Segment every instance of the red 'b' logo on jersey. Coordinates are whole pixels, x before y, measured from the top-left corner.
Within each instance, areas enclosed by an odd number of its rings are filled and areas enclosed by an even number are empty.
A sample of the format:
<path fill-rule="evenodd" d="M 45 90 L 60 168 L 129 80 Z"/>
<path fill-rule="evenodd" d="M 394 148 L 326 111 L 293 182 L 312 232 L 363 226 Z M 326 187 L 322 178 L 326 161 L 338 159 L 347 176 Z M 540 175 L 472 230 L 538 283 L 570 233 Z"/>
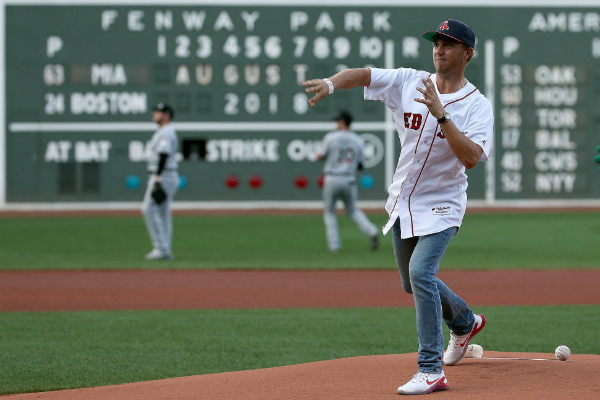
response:
<path fill-rule="evenodd" d="M 439 26 L 438 31 L 447 30 L 449 29 L 448 22 L 449 21 L 446 21 L 444 22 Z"/>

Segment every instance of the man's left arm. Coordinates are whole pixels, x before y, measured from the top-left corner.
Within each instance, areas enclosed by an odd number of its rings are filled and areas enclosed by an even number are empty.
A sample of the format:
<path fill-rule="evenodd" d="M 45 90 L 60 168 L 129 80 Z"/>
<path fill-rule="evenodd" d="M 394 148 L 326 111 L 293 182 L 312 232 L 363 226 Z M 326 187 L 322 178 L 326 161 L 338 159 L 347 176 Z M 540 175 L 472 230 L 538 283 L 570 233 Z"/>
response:
<path fill-rule="evenodd" d="M 481 146 L 475 143 L 459 130 L 451 120 L 440 124 L 443 133 L 452 151 L 460 162 L 464 165 L 466 169 L 470 169 L 476 166 L 480 159 L 483 152 L 483 150 Z"/>
<path fill-rule="evenodd" d="M 172 144 L 167 135 L 166 135 L 164 131 L 158 142 L 157 150 L 159 158 L 158 161 L 157 169 L 155 177 L 155 181 L 159 182 L 161 174 L 165 168 L 169 155 L 173 153 L 174 149 L 172 148 Z"/>
<path fill-rule="evenodd" d="M 483 149 L 480 145 L 474 142 L 456 127 L 456 126 L 451 120 L 439 124 L 452 151 L 460 162 L 464 165 L 466 169 L 470 169 L 474 167 L 482 157 Z M 432 116 L 437 119 L 443 117 L 445 110 L 438 96 L 432 81 L 428 78 L 423 80 L 426 89 L 416 88 L 425 96 L 421 99 L 415 98 L 416 101 L 426 105 L 429 109 Z"/>
<path fill-rule="evenodd" d="M 331 131 L 330 133 L 326 134 L 321 143 L 321 147 L 320 148 L 317 152 L 315 156 L 316 161 L 324 161 L 327 157 L 329 153 L 330 139 L 330 135 Z"/>
<path fill-rule="evenodd" d="M 364 140 L 362 140 L 359 136 L 359 144 L 357 152 L 357 170 L 360 171 L 364 169 Z"/>
<path fill-rule="evenodd" d="M 159 182 L 160 180 L 160 176 L 164 169 L 165 168 L 168 155 L 167 153 L 159 153 L 159 158 L 155 179 L 155 181 Z"/>

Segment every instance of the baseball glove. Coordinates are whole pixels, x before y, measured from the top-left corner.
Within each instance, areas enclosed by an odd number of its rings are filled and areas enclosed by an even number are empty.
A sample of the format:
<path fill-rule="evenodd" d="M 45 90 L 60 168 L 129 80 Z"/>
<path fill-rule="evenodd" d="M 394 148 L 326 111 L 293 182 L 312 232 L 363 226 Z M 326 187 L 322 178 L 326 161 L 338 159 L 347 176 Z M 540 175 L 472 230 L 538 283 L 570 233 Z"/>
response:
<path fill-rule="evenodd" d="M 166 200 L 167 196 L 167 195 L 162 186 L 160 182 L 155 182 L 151 195 L 154 200 L 157 204 L 161 204 L 162 203 Z"/>

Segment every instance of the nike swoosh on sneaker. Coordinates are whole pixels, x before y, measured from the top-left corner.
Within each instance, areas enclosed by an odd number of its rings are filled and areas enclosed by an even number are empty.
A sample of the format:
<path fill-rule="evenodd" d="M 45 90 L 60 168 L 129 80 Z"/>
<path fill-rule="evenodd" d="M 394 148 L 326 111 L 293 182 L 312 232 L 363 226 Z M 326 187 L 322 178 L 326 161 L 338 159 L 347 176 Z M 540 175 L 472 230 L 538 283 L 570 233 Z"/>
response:
<path fill-rule="evenodd" d="M 467 337 L 463 343 L 460 343 L 460 347 L 465 347 L 465 346 L 470 340 L 473 335 L 473 331 L 477 333 L 479 329 L 480 329 L 482 324 L 476 325 L 478 324 L 476 324 L 471 332 L 468 337 Z"/>
<path fill-rule="evenodd" d="M 426 380 L 426 382 L 428 385 L 432 385 L 443 379 L 444 378 L 438 378 L 438 379 L 431 382 L 428 380 Z"/>

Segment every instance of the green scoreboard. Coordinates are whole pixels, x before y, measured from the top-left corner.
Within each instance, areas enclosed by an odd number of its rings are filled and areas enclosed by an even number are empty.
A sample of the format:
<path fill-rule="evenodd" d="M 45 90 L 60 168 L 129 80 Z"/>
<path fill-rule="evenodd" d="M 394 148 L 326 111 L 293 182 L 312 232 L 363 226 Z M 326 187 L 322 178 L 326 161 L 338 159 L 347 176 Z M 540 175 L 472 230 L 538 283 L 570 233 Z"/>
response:
<path fill-rule="evenodd" d="M 314 160 L 324 134 L 336 128 L 332 118 L 342 109 L 354 114 L 353 129 L 365 139 L 365 169 L 358 174 L 359 199 L 383 204 L 400 149 L 392 115 L 381 102 L 364 101 L 361 88 L 335 93 L 311 109 L 301 83 L 307 79 L 328 77 L 345 68 L 373 66 L 385 68 L 410 67 L 433 72 L 431 44 L 420 37 L 422 32 L 435 29 L 444 19 L 455 18 L 470 24 L 477 36 L 476 54 L 465 74 L 495 106 L 495 140 L 490 160 L 469 171 L 469 198 L 494 204 L 500 201 L 592 200 L 600 197 L 600 177 L 593 159 L 600 141 L 600 4 L 597 0 L 551 1 L 458 1 L 451 4 L 440 1 L 207 1 L 21 1 L 1 0 L 4 44 L 0 146 L 0 207 L 39 204 L 115 204 L 141 201 L 146 181 L 147 144 L 156 127 L 151 121 L 152 106 L 163 101 L 175 109 L 174 124 L 178 134 L 181 181 L 177 201 L 219 206 L 234 202 L 289 205 L 320 200 L 321 163 Z"/>

